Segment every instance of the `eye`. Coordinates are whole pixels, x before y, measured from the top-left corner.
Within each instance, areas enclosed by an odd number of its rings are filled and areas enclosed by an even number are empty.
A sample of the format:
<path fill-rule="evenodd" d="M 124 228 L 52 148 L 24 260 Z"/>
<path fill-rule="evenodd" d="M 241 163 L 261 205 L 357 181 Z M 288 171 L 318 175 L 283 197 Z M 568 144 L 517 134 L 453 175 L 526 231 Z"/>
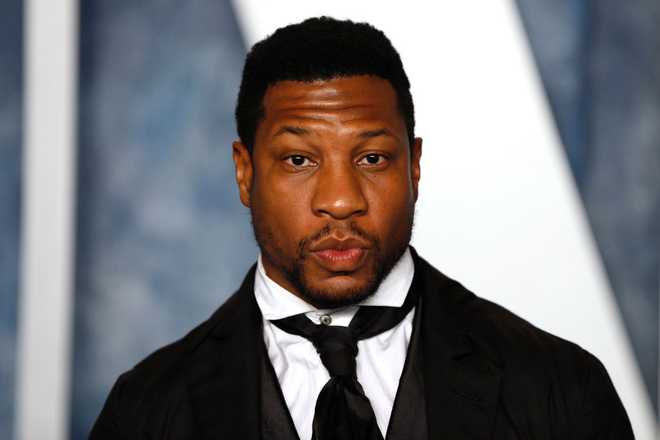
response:
<path fill-rule="evenodd" d="M 312 167 L 316 166 L 316 163 L 307 157 L 298 154 L 288 156 L 284 159 L 286 163 L 296 168 L 305 168 Z"/>
<path fill-rule="evenodd" d="M 386 160 L 386 158 L 384 155 L 376 153 L 370 153 L 361 158 L 359 162 L 360 165 L 373 166 L 383 165 Z"/>

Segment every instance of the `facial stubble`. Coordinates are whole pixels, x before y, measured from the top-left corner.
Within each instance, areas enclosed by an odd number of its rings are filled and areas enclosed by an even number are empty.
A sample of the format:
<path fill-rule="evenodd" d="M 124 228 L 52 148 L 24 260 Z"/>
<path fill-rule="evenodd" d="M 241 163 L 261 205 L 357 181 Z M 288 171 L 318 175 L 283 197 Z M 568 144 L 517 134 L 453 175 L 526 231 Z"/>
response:
<path fill-rule="evenodd" d="M 312 257 L 308 250 L 310 244 L 317 242 L 332 234 L 333 229 L 328 224 L 319 231 L 299 241 L 297 246 L 296 255 L 292 257 L 287 257 L 286 253 L 277 240 L 268 222 L 253 203 L 250 207 L 253 230 L 257 243 L 263 255 L 283 273 L 287 280 L 297 291 L 297 295 L 310 304 L 320 309 L 331 309 L 353 305 L 365 300 L 376 292 L 382 281 L 390 272 L 406 250 L 411 238 L 414 220 L 414 205 L 410 206 L 405 219 L 406 223 L 398 237 L 387 238 L 393 240 L 385 249 L 379 238 L 363 230 L 354 222 L 349 222 L 346 227 L 348 233 L 361 238 L 371 244 L 372 262 L 366 281 L 363 285 L 341 291 L 317 289 L 313 285 L 305 269 L 305 260 Z M 338 273 L 337 275 L 350 276 L 350 273 Z"/>

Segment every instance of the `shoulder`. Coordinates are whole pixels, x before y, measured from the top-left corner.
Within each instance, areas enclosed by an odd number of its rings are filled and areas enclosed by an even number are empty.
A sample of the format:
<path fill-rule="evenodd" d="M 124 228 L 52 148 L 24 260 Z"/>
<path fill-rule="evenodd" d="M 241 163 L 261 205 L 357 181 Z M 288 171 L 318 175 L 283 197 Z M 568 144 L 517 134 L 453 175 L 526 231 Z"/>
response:
<path fill-rule="evenodd" d="M 503 364 L 513 365 L 519 362 L 532 362 L 537 356 L 541 356 L 541 360 L 547 360 L 546 356 L 550 356 L 560 361 L 572 359 L 591 363 L 595 357 L 574 343 L 543 330 L 507 309 L 495 303 L 474 295 L 472 299 L 461 312 L 460 316 L 469 332 L 473 337 L 481 343 L 487 345 Z"/>
<path fill-rule="evenodd" d="M 218 331 L 218 327 L 224 327 L 229 321 L 233 321 L 236 316 L 237 308 L 241 308 L 241 292 L 237 291 L 230 296 L 225 303 L 218 308 L 209 318 L 196 326 L 180 339 L 158 349 L 140 361 L 131 369 L 122 375 L 125 381 L 149 384 L 156 378 L 166 377 L 170 374 L 181 375 L 192 358 L 201 350 L 211 334 Z"/>
<path fill-rule="evenodd" d="M 469 342 L 472 352 L 487 360 L 501 372 L 501 390 L 502 402 L 509 412 L 509 417 L 523 423 L 534 411 L 543 413 L 544 420 L 552 420 L 556 427 L 565 426 L 569 429 L 592 429 L 610 427 L 612 432 L 622 433 L 621 438 L 630 438 L 630 425 L 623 407 L 605 368 L 595 356 L 576 344 L 541 329 L 498 304 L 479 297 L 457 282 L 445 276 L 420 258 L 425 278 L 426 301 L 423 306 L 431 305 L 430 315 L 436 313 L 445 332 L 463 335 Z"/>
<path fill-rule="evenodd" d="M 508 383 L 513 390 L 544 386 L 565 390 L 564 397 L 574 401 L 573 407 L 581 406 L 580 401 L 585 401 L 585 396 L 575 392 L 579 389 L 585 390 L 589 381 L 595 376 L 607 375 L 603 364 L 592 354 L 575 343 L 552 334 L 539 328 L 503 307 L 490 301 L 474 296 L 473 300 L 466 307 L 461 317 L 472 340 L 491 356 L 502 368 Z"/>
<path fill-rule="evenodd" d="M 428 312 L 436 315 L 444 322 L 439 324 L 461 333 L 467 334 L 474 343 L 498 364 L 514 367 L 519 364 L 532 364 L 536 361 L 545 362 L 551 357 L 561 364 L 573 362 L 580 362 L 593 366 L 600 364 L 596 358 L 576 344 L 545 331 L 500 305 L 475 295 L 460 283 L 446 276 L 418 256 L 418 266 L 424 278 L 424 286 L 426 302 L 433 309 Z"/>
<path fill-rule="evenodd" d="M 215 335 L 236 320 L 247 301 L 245 292 L 243 288 L 235 293 L 209 318 L 194 328 L 182 338 L 157 350 L 139 362 L 134 367 L 120 375 L 114 384 L 89 438 L 99 439 L 120 437 L 126 434 L 125 430 L 138 431 L 150 420 L 165 420 L 168 408 L 183 408 L 188 397 L 188 381 L 200 366 L 213 364 L 219 355 L 217 349 L 218 339 Z"/>
<path fill-rule="evenodd" d="M 535 411 L 545 414 L 556 429 L 580 433 L 576 438 L 633 438 L 632 431 L 626 412 L 604 365 L 596 356 L 574 343 L 542 330 L 506 309 L 489 301 L 476 297 L 466 310 L 465 319 L 469 320 L 473 340 L 498 359 L 502 373 L 502 401 L 511 418 L 521 423 Z"/>
<path fill-rule="evenodd" d="M 431 288 L 431 295 L 445 297 L 440 301 L 431 302 L 447 309 L 446 320 L 458 330 L 466 334 L 477 348 L 506 370 L 513 372 L 521 379 L 529 375 L 542 375 L 547 377 L 550 371 L 561 372 L 562 376 L 572 382 L 579 381 L 593 370 L 600 370 L 604 368 L 597 358 L 577 344 L 552 334 L 538 327 L 502 306 L 474 294 L 458 282 L 447 277 L 428 264 L 427 275 L 436 289 Z"/>
<path fill-rule="evenodd" d="M 168 390 L 175 393 L 178 389 L 178 384 L 182 382 L 191 359 L 199 346 L 203 344 L 213 325 L 213 319 L 209 318 L 180 339 L 158 349 L 139 362 L 131 369 L 121 374 L 117 380 L 113 389 L 114 397 L 122 401 L 126 408 L 137 403 L 142 403 L 149 394 L 154 391 Z"/>

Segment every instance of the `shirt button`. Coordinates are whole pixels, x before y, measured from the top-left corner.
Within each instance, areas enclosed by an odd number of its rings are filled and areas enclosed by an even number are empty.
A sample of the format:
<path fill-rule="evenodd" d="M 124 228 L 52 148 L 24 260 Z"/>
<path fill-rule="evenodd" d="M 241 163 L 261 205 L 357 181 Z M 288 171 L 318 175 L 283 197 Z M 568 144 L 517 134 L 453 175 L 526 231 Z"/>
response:
<path fill-rule="evenodd" d="M 329 315 L 322 315 L 320 318 L 321 325 L 322 324 L 328 326 L 332 323 L 332 317 Z"/>

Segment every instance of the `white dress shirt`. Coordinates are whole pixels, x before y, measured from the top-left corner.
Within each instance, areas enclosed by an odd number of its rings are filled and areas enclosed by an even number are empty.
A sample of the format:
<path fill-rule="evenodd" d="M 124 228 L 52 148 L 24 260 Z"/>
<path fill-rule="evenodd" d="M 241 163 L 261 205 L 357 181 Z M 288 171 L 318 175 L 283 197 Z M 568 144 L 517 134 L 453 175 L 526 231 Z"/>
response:
<path fill-rule="evenodd" d="M 330 315 L 332 325 L 348 326 L 359 306 L 328 310 L 320 310 L 283 288 L 267 276 L 260 255 L 254 285 L 255 297 L 264 319 L 264 340 L 270 360 L 273 366 L 296 429 L 301 440 L 311 439 L 315 405 L 319 393 L 330 377 L 312 343 L 303 337 L 287 333 L 269 322 L 302 313 L 318 325 L 323 315 Z M 372 405 L 379 428 L 385 438 L 412 331 L 413 308 L 401 322 L 391 329 L 373 337 L 358 341 L 358 354 L 356 359 L 357 377 Z M 413 279 L 414 266 L 410 250 L 406 251 L 391 271 L 383 280 L 375 293 L 358 305 L 362 306 L 388 306 L 399 307 L 403 304 Z"/>

